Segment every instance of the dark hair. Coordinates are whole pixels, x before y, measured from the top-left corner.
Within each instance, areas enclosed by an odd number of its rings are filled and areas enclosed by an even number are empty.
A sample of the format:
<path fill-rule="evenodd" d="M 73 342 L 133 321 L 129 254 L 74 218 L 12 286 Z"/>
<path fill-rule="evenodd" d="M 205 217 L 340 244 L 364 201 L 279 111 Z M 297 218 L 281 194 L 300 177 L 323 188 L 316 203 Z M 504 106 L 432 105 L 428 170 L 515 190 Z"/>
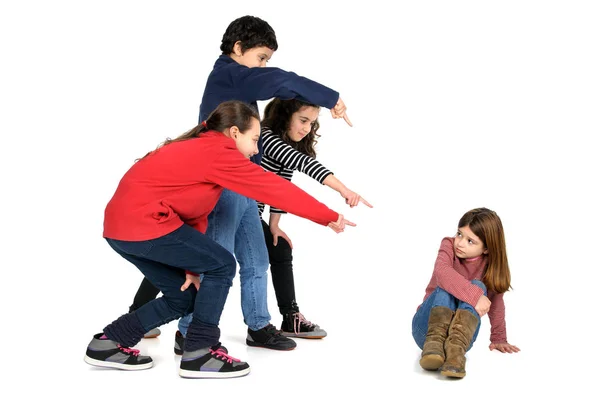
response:
<path fill-rule="evenodd" d="M 260 120 L 259 115 L 256 110 L 244 102 L 232 100 L 221 103 L 213 112 L 211 112 L 207 119 L 190 130 L 173 139 L 168 138 L 158 146 L 156 150 L 148 153 L 145 157 L 159 149 L 174 142 L 183 141 L 199 137 L 203 133 L 210 130 L 222 132 L 234 126 L 238 127 L 239 130 L 243 132 L 251 128 L 252 123 L 252 119 Z"/>
<path fill-rule="evenodd" d="M 483 245 L 488 251 L 488 262 L 483 275 L 482 281 L 488 289 L 492 290 L 498 293 L 505 293 L 511 286 L 511 277 L 507 258 L 504 233 L 501 221 L 497 214 L 493 211 L 486 208 L 478 208 L 469 211 L 463 215 L 458 224 L 459 228 L 468 226 L 475 235 L 482 241 Z"/>
<path fill-rule="evenodd" d="M 272 27 L 265 21 L 257 17 L 251 16 L 243 16 L 230 23 L 223 36 L 220 48 L 223 54 L 228 55 L 232 53 L 236 42 L 240 41 L 242 53 L 249 49 L 257 47 L 267 47 L 276 52 L 278 46 L 275 33 Z"/>
<path fill-rule="evenodd" d="M 276 98 L 267 104 L 264 111 L 264 117 L 261 125 L 269 128 L 285 142 L 295 149 L 313 158 L 316 158 L 315 146 L 317 142 L 319 125 L 318 118 L 314 123 L 309 133 L 299 142 L 295 142 L 288 137 L 287 132 L 289 131 L 292 115 L 303 107 L 307 106 L 321 109 L 316 105 L 295 99 L 287 100 L 283 100 Z"/>

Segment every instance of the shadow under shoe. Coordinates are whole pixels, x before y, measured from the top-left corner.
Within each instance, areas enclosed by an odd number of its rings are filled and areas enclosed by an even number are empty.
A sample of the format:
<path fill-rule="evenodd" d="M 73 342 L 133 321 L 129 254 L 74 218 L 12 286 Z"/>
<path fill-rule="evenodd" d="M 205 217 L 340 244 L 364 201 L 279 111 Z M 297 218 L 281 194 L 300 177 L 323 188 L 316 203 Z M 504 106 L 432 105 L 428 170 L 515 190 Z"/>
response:
<path fill-rule="evenodd" d="M 443 365 L 445 360 L 444 343 L 447 337 L 450 324 L 455 313 L 449 307 L 437 306 L 431 309 L 428 324 L 428 329 L 420 360 L 420 366 L 426 370 L 437 370 Z"/>
<path fill-rule="evenodd" d="M 84 359 L 85 362 L 93 366 L 119 369 L 124 370 L 141 370 L 150 368 L 154 365 L 152 358 L 148 356 L 140 356 L 138 350 L 122 346 L 116 342 L 108 339 L 100 339 L 103 333 L 96 334 L 88 345 Z"/>
<path fill-rule="evenodd" d="M 471 344 L 474 333 L 479 323 L 480 319 L 468 310 L 458 309 L 450 325 L 448 336 L 444 345 L 446 355 L 446 359 L 441 369 L 441 374 L 445 376 L 457 378 L 463 378 L 466 374 L 465 365 L 466 367 L 466 359 L 465 355 L 467 350 Z"/>

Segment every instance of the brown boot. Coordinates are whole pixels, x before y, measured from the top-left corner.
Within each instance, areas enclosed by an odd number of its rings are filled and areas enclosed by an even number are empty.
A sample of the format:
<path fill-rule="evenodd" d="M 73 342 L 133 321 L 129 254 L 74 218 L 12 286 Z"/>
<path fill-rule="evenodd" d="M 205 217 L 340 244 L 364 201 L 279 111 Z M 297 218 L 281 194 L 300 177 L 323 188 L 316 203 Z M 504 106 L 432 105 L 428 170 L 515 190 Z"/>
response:
<path fill-rule="evenodd" d="M 465 364 L 466 366 L 466 359 L 465 354 L 471 343 L 474 334 L 480 319 L 469 311 L 460 309 L 456 313 L 449 328 L 448 337 L 445 342 L 445 346 L 446 359 L 441 370 L 442 375 L 450 377 L 461 378 L 466 375 Z"/>
<path fill-rule="evenodd" d="M 447 337 L 450 324 L 454 313 L 449 307 L 438 306 L 432 308 L 429 316 L 428 329 L 420 361 L 420 365 L 423 369 L 430 370 L 438 370 L 443 364 L 445 359 L 444 350 L 444 343 Z"/>

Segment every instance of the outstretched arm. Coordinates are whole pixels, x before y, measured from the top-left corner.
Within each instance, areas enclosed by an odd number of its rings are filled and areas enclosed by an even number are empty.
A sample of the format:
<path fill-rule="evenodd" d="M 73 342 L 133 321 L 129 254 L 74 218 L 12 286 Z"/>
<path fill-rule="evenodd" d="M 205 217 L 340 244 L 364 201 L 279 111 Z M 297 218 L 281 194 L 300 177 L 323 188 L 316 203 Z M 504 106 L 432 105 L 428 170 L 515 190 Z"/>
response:
<path fill-rule="evenodd" d="M 273 67 L 268 67 L 264 68 L 241 68 L 235 78 L 237 87 L 241 87 L 245 101 L 250 102 L 266 100 L 273 98 L 290 99 L 297 98 L 304 101 L 330 109 L 333 118 L 343 118 L 349 126 L 353 126 L 346 114 L 346 107 L 338 92 L 327 87 L 321 84 L 292 72 L 286 71 L 282 69 Z"/>

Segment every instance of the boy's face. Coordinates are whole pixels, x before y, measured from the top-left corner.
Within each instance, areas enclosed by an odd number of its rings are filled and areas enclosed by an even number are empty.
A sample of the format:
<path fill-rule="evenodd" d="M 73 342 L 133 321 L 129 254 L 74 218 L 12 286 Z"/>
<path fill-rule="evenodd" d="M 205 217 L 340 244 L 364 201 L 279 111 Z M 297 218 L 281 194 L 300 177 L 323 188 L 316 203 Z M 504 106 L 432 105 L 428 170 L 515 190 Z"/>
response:
<path fill-rule="evenodd" d="M 234 47 L 234 52 L 229 56 L 233 59 L 240 64 L 246 66 L 250 68 L 259 67 L 266 67 L 267 63 L 273 55 L 274 51 L 267 47 L 255 47 L 247 50 L 242 54 L 240 42 L 237 42 Z"/>

